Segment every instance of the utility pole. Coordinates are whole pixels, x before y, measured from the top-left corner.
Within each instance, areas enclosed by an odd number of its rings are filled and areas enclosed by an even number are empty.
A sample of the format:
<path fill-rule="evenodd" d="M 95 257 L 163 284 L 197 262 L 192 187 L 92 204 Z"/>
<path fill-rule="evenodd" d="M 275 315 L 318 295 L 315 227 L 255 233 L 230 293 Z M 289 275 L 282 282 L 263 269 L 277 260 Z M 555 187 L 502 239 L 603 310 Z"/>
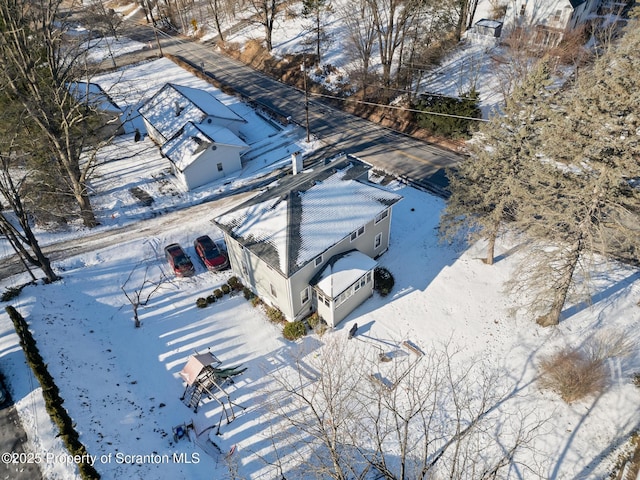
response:
<path fill-rule="evenodd" d="M 160 57 L 164 57 L 157 30 L 157 26 L 156 21 L 153 16 L 152 9 L 150 2 L 147 2 L 147 7 L 149 11 L 149 17 L 150 15 L 153 30 L 157 46 L 159 51 Z M 146 14 L 146 9 L 145 12 Z"/>
<path fill-rule="evenodd" d="M 307 85 L 306 66 L 306 56 L 307 55 L 303 54 L 303 62 L 301 66 L 301 70 L 303 75 L 304 88 L 305 92 L 305 105 L 306 127 L 306 140 L 308 144 L 310 141 L 309 118 L 309 98 Z"/>

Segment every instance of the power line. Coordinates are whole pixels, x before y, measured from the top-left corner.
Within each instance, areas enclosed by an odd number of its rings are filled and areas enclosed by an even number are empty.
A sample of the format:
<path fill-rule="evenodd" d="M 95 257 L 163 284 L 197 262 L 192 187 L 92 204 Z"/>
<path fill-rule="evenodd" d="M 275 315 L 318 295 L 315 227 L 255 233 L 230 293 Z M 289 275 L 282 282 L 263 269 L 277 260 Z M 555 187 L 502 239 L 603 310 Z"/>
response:
<path fill-rule="evenodd" d="M 470 117 L 438 112 L 433 112 L 409 108 L 398 106 L 381 104 L 362 100 L 358 100 L 347 97 L 345 98 L 331 95 L 309 92 L 310 95 L 338 100 L 366 105 L 392 109 L 425 114 L 448 117 L 456 118 L 460 119 L 484 122 L 488 122 L 489 120 L 482 118 Z"/>
<path fill-rule="evenodd" d="M 452 114 L 448 114 L 439 112 L 434 112 L 389 105 L 381 104 L 362 100 L 358 100 L 347 97 L 341 97 L 318 93 L 309 92 L 309 95 L 343 101 L 391 109 L 437 116 L 447 117 L 482 122 L 488 122 L 489 120 L 482 118 L 470 117 Z M 169 35 L 163 32 L 166 37 L 176 40 L 180 44 L 187 44 L 191 42 Z M 426 95 L 449 98 L 461 98 L 459 97 L 452 97 L 444 95 L 434 94 L 430 93 Z M 138 25 L 154 28 L 148 25 L 138 23 Z"/>

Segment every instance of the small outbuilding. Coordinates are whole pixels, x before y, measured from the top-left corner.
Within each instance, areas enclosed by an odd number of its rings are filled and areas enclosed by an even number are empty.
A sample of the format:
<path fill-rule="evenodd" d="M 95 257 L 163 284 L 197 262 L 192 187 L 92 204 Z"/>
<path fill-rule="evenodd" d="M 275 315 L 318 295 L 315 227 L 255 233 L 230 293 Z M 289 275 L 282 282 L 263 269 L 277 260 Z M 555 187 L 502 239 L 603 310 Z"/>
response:
<path fill-rule="evenodd" d="M 474 28 L 476 33 L 480 35 L 491 36 L 489 37 L 499 38 L 501 35 L 503 24 L 503 22 L 495 20 L 485 19 L 481 19 L 475 23 Z"/>

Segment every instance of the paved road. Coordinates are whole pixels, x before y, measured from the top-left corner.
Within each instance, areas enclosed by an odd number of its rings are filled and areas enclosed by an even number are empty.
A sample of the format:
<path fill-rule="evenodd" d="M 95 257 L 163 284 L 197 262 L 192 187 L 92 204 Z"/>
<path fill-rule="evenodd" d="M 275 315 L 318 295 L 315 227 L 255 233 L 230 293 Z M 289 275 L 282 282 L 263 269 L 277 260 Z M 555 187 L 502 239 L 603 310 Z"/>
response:
<path fill-rule="evenodd" d="M 341 111 L 311 97 L 309 111 L 310 132 L 324 144 L 324 148 L 314 154 L 313 158 L 327 157 L 342 152 L 354 155 L 386 171 L 411 181 L 442 195 L 446 195 L 447 181 L 443 170 L 458 163 L 462 158 L 459 154 L 430 143 L 401 134 L 356 116 Z M 175 37 L 161 36 L 162 53 L 170 53 L 205 71 L 209 76 L 230 87 L 244 97 L 284 117 L 290 117 L 296 123 L 305 127 L 305 95 L 303 91 L 275 80 L 247 66 L 216 51 L 213 46 L 189 41 Z M 155 43 L 152 30 L 144 24 L 126 34 L 140 41 Z"/>
<path fill-rule="evenodd" d="M 8 402 L 4 406 L 0 406 L 0 454 L 10 453 L 14 455 L 9 463 L 5 463 L 5 461 L 0 461 L 0 479 L 5 480 L 38 480 L 42 479 L 42 475 L 36 464 L 28 462 L 26 456 L 23 446 L 26 442 L 27 438 L 18 417 L 15 407 Z"/>

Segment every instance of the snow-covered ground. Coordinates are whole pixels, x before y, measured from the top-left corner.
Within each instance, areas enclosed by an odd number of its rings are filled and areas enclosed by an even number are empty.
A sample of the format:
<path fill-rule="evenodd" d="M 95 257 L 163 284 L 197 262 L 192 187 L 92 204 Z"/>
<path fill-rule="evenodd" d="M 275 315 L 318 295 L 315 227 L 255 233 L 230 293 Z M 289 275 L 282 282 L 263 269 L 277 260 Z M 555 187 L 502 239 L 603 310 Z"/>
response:
<path fill-rule="evenodd" d="M 196 299 L 210 294 L 232 273 L 212 274 L 198 265 L 195 278 L 170 280 L 141 311 L 142 328 L 133 327 L 131 306 L 120 289 L 132 271 L 142 261 L 154 279 L 166 270 L 161 247 L 170 242 L 180 242 L 193 258 L 192 240 L 199 235 L 221 236 L 209 219 L 226 212 L 236 201 L 232 196 L 212 202 L 208 214 L 194 218 L 187 216 L 172 226 L 150 232 L 144 240 L 123 239 L 115 246 L 55 262 L 54 266 L 64 279 L 54 284 L 27 287 L 11 304 L 29 321 L 41 352 L 90 455 L 96 456 L 96 469 L 106 479 L 133 478 L 227 478 L 230 463 L 241 478 L 274 479 L 272 437 L 265 410 L 269 374 L 287 370 L 296 361 L 322 358 L 323 346 L 345 335 L 354 323 L 364 327 L 372 348 L 401 349 L 401 341 L 408 339 L 427 352 L 449 342 L 459 349 L 465 358 L 480 357 L 518 392 L 512 399 L 519 409 L 547 419 L 521 460 L 535 466 L 543 479 L 606 479 L 622 443 L 640 424 L 640 391 L 630 380 L 640 369 L 640 354 L 610 365 L 612 380 L 603 394 L 568 405 L 551 392 L 539 390 L 535 381 L 540 358 L 566 345 L 578 345 L 605 328 L 636 340 L 639 318 L 640 276 L 637 271 L 610 263 L 594 279 L 596 288 L 593 304 L 567 306 L 560 326 L 542 330 L 525 312 L 513 313 L 520 300 L 506 294 L 505 283 L 526 250 L 504 238 L 499 244 L 496 265 L 488 266 L 480 261 L 483 245 L 450 247 L 439 243 L 436 230 L 443 200 L 394 182 L 385 187 L 405 197 L 393 210 L 390 250 L 379 261 L 395 275 L 395 289 L 387 298 L 374 295 L 323 337 L 312 335 L 296 343 L 285 341 L 280 331 L 240 295 L 228 296 L 204 309 L 195 308 Z M 264 168 L 274 168 L 288 153 L 260 156 L 230 184 L 214 184 L 189 194 L 181 192 L 166 173 L 167 166 L 149 140 L 137 143 L 129 133 L 103 152 L 105 162 L 93 183 L 95 208 L 103 229 L 164 214 L 242 185 Z M 63 462 L 65 451 L 44 410 L 40 388 L 26 365 L 10 321 L 4 311 L 0 314 L 0 363 L 35 452 L 45 456 L 44 471 L 48 480 L 78 478 L 73 466 Z M 184 439 L 175 444 L 171 427 L 193 421 L 200 430 L 218 424 L 222 411 L 216 402 L 208 401 L 195 413 L 179 400 L 185 386 L 178 374 L 192 353 L 210 350 L 227 366 L 242 365 L 248 369 L 229 390 L 232 400 L 246 409 L 235 407 L 236 419 L 227 425 L 223 422 L 220 435 L 211 435 L 222 454 Z M 246 106 L 216 90 L 164 59 L 98 79 L 119 104 L 135 106 L 168 81 L 207 89 L 236 112 L 250 116 Z M 140 207 L 128 190 L 139 185 L 154 197 L 151 207 Z M 0 288 L 23 284 L 25 275 L 0 280 Z M 82 235 L 82 231 L 67 231 L 64 236 L 47 234 L 47 242 Z M 255 141 L 272 126 L 260 124 L 255 116 Z M 143 281 L 144 266 L 136 268 L 129 285 Z M 279 439 L 280 454 L 296 447 Z M 513 470 L 513 478 L 530 478 L 526 472 Z M 0 245 L 0 257 L 11 253 L 5 245 Z M 212 429 L 199 437 L 206 440 Z"/>

